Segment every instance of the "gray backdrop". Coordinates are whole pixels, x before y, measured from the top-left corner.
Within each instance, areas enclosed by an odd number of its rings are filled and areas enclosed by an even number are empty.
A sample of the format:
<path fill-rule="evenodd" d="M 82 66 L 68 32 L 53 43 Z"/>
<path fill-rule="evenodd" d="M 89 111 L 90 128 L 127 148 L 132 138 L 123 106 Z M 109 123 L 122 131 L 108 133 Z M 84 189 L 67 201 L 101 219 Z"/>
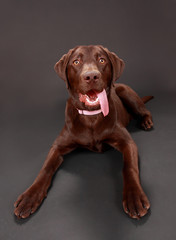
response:
<path fill-rule="evenodd" d="M 176 30 L 176 0 L 154 0 L 150 1 L 136 0 L 104 0 L 44 1 L 0 0 L 0 24 L 1 28 L 0 43 L 0 105 L 1 109 L 0 126 L 0 157 L 0 204 L 1 208 L 0 225 L 0 238 L 4 240 L 11 239 L 27 239 L 98 240 L 116 239 L 133 240 L 159 239 L 163 240 L 176 238 L 175 228 L 176 176 L 175 172 L 176 166 L 175 156 L 176 140 L 176 107 L 176 78 L 175 56 Z M 65 102 L 68 97 L 64 82 L 58 78 L 53 69 L 55 62 L 72 47 L 85 44 L 101 44 L 118 54 L 127 64 L 123 75 L 119 81 L 129 85 L 141 96 L 154 94 L 155 98 L 147 104 L 148 109 L 152 112 L 155 126 L 153 131 L 147 132 L 137 129 L 135 121 L 130 124 L 129 129 L 139 149 L 141 177 L 142 184 L 151 202 L 151 210 L 148 215 L 139 221 L 130 219 L 122 210 L 122 158 L 121 154 L 112 149 L 103 154 L 98 154 L 83 150 L 76 151 L 66 156 L 65 161 L 55 177 L 47 198 L 40 209 L 33 216 L 26 220 L 17 220 L 13 214 L 13 204 L 16 199 L 33 181 L 41 167 L 51 145 L 64 124 L 64 114 Z"/>

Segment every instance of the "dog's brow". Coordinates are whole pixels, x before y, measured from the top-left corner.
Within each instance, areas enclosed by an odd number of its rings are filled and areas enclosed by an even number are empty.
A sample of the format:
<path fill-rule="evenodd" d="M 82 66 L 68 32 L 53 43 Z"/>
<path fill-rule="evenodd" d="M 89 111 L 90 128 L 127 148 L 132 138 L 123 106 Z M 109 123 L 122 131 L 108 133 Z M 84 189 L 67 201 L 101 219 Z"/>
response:
<path fill-rule="evenodd" d="M 106 57 L 106 55 L 102 52 L 98 52 L 94 54 L 94 56 L 96 59 L 100 57 Z"/>
<path fill-rule="evenodd" d="M 82 58 L 83 56 L 83 54 L 81 53 L 75 53 L 74 55 L 73 53 L 72 59 L 75 58 Z"/>
<path fill-rule="evenodd" d="M 82 59 L 83 58 L 83 54 L 81 53 L 75 53 L 71 56 L 70 61 L 72 61 L 76 59 Z"/>

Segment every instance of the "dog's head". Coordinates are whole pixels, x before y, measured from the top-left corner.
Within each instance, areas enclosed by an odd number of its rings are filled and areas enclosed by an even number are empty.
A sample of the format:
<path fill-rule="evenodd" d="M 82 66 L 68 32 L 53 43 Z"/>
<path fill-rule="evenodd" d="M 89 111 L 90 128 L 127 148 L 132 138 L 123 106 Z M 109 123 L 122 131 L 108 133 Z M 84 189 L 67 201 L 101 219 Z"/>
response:
<path fill-rule="evenodd" d="M 79 46 L 72 49 L 66 54 L 56 63 L 54 68 L 57 73 L 66 83 L 68 89 L 77 107 L 90 110 L 99 108 L 100 104 L 98 100 L 98 93 L 101 93 L 104 89 L 108 93 L 111 86 L 120 76 L 122 73 L 124 68 L 124 64 L 123 60 L 118 57 L 115 53 L 111 52 L 106 48 L 100 45 L 91 45 L 89 46 Z"/>

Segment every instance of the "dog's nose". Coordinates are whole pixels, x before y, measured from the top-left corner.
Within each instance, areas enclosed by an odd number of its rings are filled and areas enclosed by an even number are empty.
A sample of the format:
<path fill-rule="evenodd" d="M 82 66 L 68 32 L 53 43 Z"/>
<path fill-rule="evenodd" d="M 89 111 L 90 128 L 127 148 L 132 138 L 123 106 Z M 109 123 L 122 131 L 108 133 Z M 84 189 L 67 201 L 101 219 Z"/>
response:
<path fill-rule="evenodd" d="M 85 72 L 83 75 L 83 79 L 87 81 L 88 82 L 93 81 L 97 81 L 100 77 L 100 72 L 96 71 L 87 71 L 89 72 Z"/>

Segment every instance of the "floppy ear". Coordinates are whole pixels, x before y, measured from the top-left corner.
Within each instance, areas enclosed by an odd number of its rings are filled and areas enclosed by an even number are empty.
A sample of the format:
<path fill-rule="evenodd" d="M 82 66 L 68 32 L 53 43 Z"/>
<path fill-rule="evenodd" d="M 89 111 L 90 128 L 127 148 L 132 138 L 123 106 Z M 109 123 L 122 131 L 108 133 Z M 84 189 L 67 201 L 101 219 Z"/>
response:
<path fill-rule="evenodd" d="M 69 88 L 69 83 L 67 77 L 67 65 L 70 57 L 74 49 L 70 49 L 67 54 L 64 54 L 59 61 L 55 64 L 54 68 L 56 72 L 62 80 L 63 79 L 66 83 L 67 88 Z"/>
<path fill-rule="evenodd" d="M 113 73 L 112 82 L 115 82 L 121 75 L 124 69 L 125 65 L 124 61 L 117 56 L 114 52 L 110 52 L 108 49 L 103 47 L 104 46 L 100 46 L 107 54 L 111 62 L 112 66 Z"/>

